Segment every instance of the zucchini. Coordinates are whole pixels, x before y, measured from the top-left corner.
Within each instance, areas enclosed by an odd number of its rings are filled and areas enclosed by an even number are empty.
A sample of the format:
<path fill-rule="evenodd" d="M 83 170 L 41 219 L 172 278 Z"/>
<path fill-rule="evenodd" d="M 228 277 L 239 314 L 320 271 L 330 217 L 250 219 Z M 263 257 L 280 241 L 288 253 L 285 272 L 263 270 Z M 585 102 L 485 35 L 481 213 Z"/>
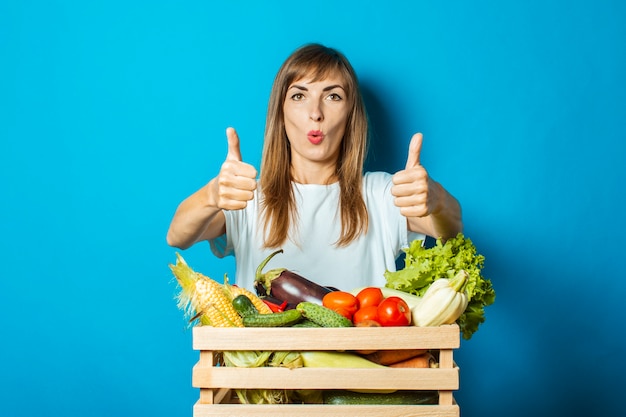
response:
<path fill-rule="evenodd" d="M 259 313 L 258 309 L 254 305 L 250 299 L 250 298 L 243 294 L 241 294 L 232 299 L 232 304 L 235 309 L 239 315 L 243 318 L 249 316 L 258 315 Z"/>
<path fill-rule="evenodd" d="M 259 314 L 244 316 L 243 321 L 244 327 L 285 327 L 292 326 L 302 320 L 302 314 L 297 310 L 286 310 L 286 311 L 267 314 Z"/>
<path fill-rule="evenodd" d="M 352 327 L 353 325 L 351 320 L 332 310 L 321 305 L 310 302 L 301 302 L 296 306 L 296 310 L 301 312 L 302 316 L 314 322 L 322 327 Z"/>
<path fill-rule="evenodd" d="M 401 390 L 390 393 L 364 393 L 345 390 L 326 390 L 323 395 L 324 399 L 324 404 L 343 405 L 415 405 L 438 404 L 438 391 L 417 391 Z"/>

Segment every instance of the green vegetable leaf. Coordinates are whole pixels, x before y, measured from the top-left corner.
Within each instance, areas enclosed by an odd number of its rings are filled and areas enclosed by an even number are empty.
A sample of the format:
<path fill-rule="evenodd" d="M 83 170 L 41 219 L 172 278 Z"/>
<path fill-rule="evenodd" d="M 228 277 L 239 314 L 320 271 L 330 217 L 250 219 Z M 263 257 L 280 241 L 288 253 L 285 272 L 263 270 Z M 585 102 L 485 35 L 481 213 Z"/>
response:
<path fill-rule="evenodd" d="M 477 253 L 477 249 L 470 239 L 459 233 L 456 237 L 449 239 L 444 243 L 441 239 L 437 239 L 435 247 L 429 248 L 424 248 L 422 240 L 414 240 L 406 250 L 405 263 L 404 268 L 393 272 L 385 271 L 386 287 L 422 296 L 428 288 L 438 278 L 453 278 L 462 268 L 469 273 L 469 279 L 465 289 L 469 299 L 468 307 L 457 321 L 460 327 L 464 339 L 468 340 L 477 330 L 479 326 L 485 319 L 484 307 L 492 304 L 495 300 L 495 292 L 490 281 L 481 275 L 484 263 L 484 256 Z"/>

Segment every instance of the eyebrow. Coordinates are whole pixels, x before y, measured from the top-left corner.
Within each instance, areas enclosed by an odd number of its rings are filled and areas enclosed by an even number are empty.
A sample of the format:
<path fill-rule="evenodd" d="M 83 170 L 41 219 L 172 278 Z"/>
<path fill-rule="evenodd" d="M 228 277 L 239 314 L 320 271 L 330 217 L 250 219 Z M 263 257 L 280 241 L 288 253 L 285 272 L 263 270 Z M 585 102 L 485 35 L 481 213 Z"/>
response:
<path fill-rule="evenodd" d="M 335 85 L 331 85 L 324 88 L 323 89 L 324 92 L 332 90 L 336 88 L 340 88 L 345 91 L 345 90 L 342 85 L 336 84 Z M 308 91 L 308 88 L 305 87 L 300 85 L 295 84 L 289 87 L 290 88 L 295 88 L 304 91 Z"/>

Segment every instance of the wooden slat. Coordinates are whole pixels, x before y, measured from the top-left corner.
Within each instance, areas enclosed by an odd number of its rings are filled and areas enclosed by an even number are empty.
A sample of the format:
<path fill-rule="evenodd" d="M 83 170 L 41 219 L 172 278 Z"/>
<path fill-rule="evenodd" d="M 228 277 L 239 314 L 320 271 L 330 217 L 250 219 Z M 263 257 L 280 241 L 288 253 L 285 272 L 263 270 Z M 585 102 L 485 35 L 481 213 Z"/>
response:
<path fill-rule="evenodd" d="M 449 349 L 441 349 L 439 352 L 439 366 L 442 368 L 452 368 L 454 364 L 453 359 L 453 350 Z"/>
<path fill-rule="evenodd" d="M 231 394 L 231 389 L 229 388 L 222 388 L 218 389 L 214 396 L 214 403 L 218 404 L 224 400 L 227 396 Z"/>
<path fill-rule="evenodd" d="M 457 390 L 459 386 L 459 376 L 458 369 L 442 369 L 438 368 L 428 369 L 402 368 L 377 369 L 361 368 L 299 368 L 295 369 L 264 367 L 259 368 L 207 367 L 195 366 L 192 375 L 192 385 L 197 388 L 252 388 L 305 389 L 369 389 L 424 390 Z"/>
<path fill-rule="evenodd" d="M 215 363 L 214 360 L 214 352 L 210 351 L 201 351 L 199 356 L 199 360 L 197 366 L 207 369 L 211 369 Z M 214 391 L 211 389 L 201 388 L 199 395 L 199 403 L 206 404 L 210 404 L 219 403 L 219 399 L 217 402 L 214 397 Z"/>
<path fill-rule="evenodd" d="M 439 392 L 439 404 L 442 405 L 452 405 L 454 400 L 453 397 L 453 391 L 442 390 L 440 391 Z"/>
<path fill-rule="evenodd" d="M 217 328 L 206 326 L 197 326 L 193 328 L 193 350 L 204 350 L 223 351 L 230 350 L 344 350 L 359 349 L 363 350 L 378 349 L 410 349 L 414 348 L 435 349 L 454 349 L 460 347 L 459 325 L 453 324 L 436 327 L 386 327 L 368 328 L 364 327 L 342 328 Z"/>
<path fill-rule="evenodd" d="M 459 405 L 450 405 L 446 406 L 436 405 L 350 405 L 346 406 L 340 405 L 295 405 L 291 404 L 279 405 L 233 405 L 227 404 L 209 405 L 195 404 L 194 409 L 194 417 L 243 417 L 247 416 L 262 417 L 333 417 L 337 416 L 346 417 L 460 417 Z"/>

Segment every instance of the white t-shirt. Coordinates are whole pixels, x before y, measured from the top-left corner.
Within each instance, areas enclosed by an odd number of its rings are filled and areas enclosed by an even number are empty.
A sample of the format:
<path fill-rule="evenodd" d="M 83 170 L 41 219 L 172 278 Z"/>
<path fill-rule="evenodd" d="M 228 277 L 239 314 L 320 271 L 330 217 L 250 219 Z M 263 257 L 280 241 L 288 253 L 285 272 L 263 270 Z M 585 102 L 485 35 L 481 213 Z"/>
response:
<path fill-rule="evenodd" d="M 323 185 L 294 183 L 298 215 L 297 232 L 281 247 L 283 253 L 276 254 L 264 268 L 263 272 L 276 268 L 285 268 L 323 286 L 331 286 L 346 291 L 365 286 L 385 286 L 384 274 L 386 270 L 394 271 L 397 258 L 412 239 L 424 239 L 424 236 L 408 232 L 406 219 L 394 204 L 390 189 L 392 185 L 391 175 L 383 172 L 365 173 L 363 180 L 364 199 L 369 215 L 369 228 L 367 234 L 361 236 L 346 247 L 337 247 L 334 243 L 340 237 L 339 184 Z M 239 285 L 252 290 L 257 267 L 269 255 L 277 249 L 263 249 L 263 228 L 259 223 L 259 200 L 257 194 L 244 210 L 225 211 L 226 223 L 226 235 L 210 241 L 212 251 L 219 257 L 234 254 L 236 259 L 236 273 L 235 282 Z"/>

